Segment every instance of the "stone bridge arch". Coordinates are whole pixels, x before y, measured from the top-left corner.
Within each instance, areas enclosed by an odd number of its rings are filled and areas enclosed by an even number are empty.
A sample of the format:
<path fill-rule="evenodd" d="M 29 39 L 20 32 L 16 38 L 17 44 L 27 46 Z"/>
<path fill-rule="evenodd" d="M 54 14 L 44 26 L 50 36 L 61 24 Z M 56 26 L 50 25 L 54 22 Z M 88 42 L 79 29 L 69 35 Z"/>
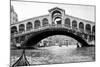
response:
<path fill-rule="evenodd" d="M 85 46 L 89 46 L 89 45 L 85 40 L 78 36 L 70 32 L 68 32 L 68 29 L 62 28 L 48 28 L 43 30 L 42 30 L 32 33 L 32 35 L 27 39 L 23 42 L 22 46 L 26 48 L 27 46 L 27 48 L 37 44 L 39 42 L 43 39 L 50 36 L 57 35 L 65 35 L 73 38 L 82 44 L 81 46 L 84 47 Z"/>

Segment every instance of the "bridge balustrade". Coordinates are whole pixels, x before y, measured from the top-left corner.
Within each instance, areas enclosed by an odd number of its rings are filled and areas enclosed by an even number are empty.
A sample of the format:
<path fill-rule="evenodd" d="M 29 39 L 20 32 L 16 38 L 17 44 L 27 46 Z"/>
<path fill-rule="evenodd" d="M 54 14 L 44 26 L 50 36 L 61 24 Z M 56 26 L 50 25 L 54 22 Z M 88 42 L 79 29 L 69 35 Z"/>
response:
<path fill-rule="evenodd" d="M 80 32 L 84 32 L 84 29 L 79 29 Z"/>
<path fill-rule="evenodd" d="M 78 30 L 78 28 L 74 27 L 71 28 L 71 26 L 63 24 L 52 24 L 54 25 L 49 24 L 48 25 L 44 27 L 45 26 L 41 26 L 36 29 L 37 28 L 32 29 L 29 31 L 24 31 L 20 33 L 17 33 L 12 36 L 16 37 L 19 36 L 30 33 L 43 30 L 49 28 L 64 28 L 68 29 L 68 32 L 72 32 L 73 34 L 77 35 L 77 32 L 85 33 L 86 32 Z M 92 34 L 90 33 L 88 33 L 88 35 Z M 87 34 L 87 33 L 86 33 L 86 34 Z"/>
<path fill-rule="evenodd" d="M 38 31 L 48 28 L 64 28 L 71 29 L 68 25 L 67 27 L 63 24 L 54 24 L 52 25 L 48 24 L 48 25 L 44 27 L 45 26 L 41 26 L 37 28 L 31 29 L 30 31 L 26 31 L 20 32 L 16 34 L 14 34 L 14 36 L 18 36 L 29 33 Z"/>
<path fill-rule="evenodd" d="M 64 24 L 65 27 L 71 28 L 71 26 L 67 24 Z"/>
<path fill-rule="evenodd" d="M 79 30 L 77 29 L 79 28 L 75 27 L 72 26 L 73 31 L 74 30 Z"/>
<path fill-rule="evenodd" d="M 11 33 L 11 35 L 18 34 L 18 32 L 13 32 L 15 33 Z"/>
<path fill-rule="evenodd" d="M 49 26 L 52 28 L 54 27 L 59 28 L 66 28 L 71 29 L 71 27 L 67 25 L 63 24 L 54 24 Z"/>

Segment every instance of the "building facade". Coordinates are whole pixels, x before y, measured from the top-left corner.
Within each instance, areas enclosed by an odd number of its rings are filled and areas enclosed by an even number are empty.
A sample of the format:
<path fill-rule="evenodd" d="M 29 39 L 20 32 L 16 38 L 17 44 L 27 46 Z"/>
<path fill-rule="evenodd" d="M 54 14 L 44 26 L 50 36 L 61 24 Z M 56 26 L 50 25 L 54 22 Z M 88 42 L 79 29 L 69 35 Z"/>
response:
<path fill-rule="evenodd" d="M 14 10 L 13 6 L 11 6 L 10 13 L 11 14 L 10 18 L 11 24 L 13 24 L 18 23 L 18 18 L 17 14 Z"/>

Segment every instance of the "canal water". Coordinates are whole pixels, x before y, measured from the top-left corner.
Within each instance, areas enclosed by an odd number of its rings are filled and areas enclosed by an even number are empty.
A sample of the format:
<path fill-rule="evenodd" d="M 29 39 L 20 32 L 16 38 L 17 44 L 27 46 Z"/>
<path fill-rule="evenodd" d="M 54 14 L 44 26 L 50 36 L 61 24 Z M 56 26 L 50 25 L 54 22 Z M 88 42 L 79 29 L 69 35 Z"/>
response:
<path fill-rule="evenodd" d="M 58 46 L 53 46 L 49 47 L 43 47 L 38 49 L 34 49 L 28 50 L 30 49 L 25 50 L 26 57 L 30 64 L 33 65 L 48 64 L 56 64 L 61 63 L 59 64 L 64 63 L 68 63 L 79 62 L 94 61 L 95 59 L 95 47 L 89 47 L 75 48 L 69 48 L 65 46 L 60 47 Z M 18 59 L 21 55 L 22 51 L 22 49 L 17 49 L 19 50 L 11 50 L 11 65 L 13 65 Z"/>

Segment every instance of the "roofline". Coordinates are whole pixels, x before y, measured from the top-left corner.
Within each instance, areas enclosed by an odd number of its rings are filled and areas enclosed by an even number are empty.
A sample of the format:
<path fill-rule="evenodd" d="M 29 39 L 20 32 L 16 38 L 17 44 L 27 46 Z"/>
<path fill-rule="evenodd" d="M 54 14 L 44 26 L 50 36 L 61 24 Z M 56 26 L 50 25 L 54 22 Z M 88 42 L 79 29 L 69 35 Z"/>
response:
<path fill-rule="evenodd" d="M 95 24 L 95 21 L 92 21 L 84 19 L 77 17 L 67 14 L 64 15 L 70 16 L 74 18 L 82 20 L 88 22 Z"/>
<path fill-rule="evenodd" d="M 65 10 L 59 7 L 55 7 L 48 10 L 50 13 L 53 9 L 57 9 L 56 8 L 61 10 L 64 11 L 65 11 Z"/>
<path fill-rule="evenodd" d="M 20 21 L 16 23 L 10 25 L 12 25 L 22 23 L 22 22 L 33 19 L 45 16 L 49 16 L 49 14 L 45 14 L 47 15 L 43 15 L 30 18 L 23 20 Z"/>
<path fill-rule="evenodd" d="M 25 21 L 37 18 L 45 16 L 49 16 L 49 14 L 45 14 L 47 15 L 43 15 L 30 18 L 23 20 L 13 24 L 10 25 L 12 25 L 21 23 Z M 64 15 L 68 16 L 78 19 L 91 23 L 95 24 L 95 22 L 93 21 L 88 20 L 79 18 L 79 17 L 72 16 L 67 14 Z"/>

